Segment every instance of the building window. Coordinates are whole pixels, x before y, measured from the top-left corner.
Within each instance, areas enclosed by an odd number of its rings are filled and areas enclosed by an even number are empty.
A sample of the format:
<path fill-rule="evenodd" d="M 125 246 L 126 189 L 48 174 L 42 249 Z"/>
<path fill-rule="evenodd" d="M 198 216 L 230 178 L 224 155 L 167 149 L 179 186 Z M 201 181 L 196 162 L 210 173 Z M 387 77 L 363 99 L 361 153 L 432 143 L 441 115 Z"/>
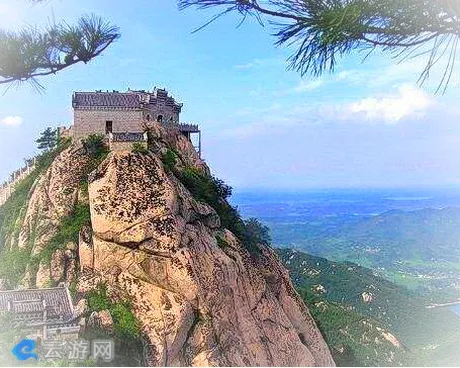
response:
<path fill-rule="evenodd" d="M 157 120 L 157 122 L 161 123 L 163 119 L 163 115 L 158 115 Z"/>
<path fill-rule="evenodd" d="M 113 121 L 106 121 L 106 125 L 105 132 L 107 134 L 112 133 L 113 129 Z"/>

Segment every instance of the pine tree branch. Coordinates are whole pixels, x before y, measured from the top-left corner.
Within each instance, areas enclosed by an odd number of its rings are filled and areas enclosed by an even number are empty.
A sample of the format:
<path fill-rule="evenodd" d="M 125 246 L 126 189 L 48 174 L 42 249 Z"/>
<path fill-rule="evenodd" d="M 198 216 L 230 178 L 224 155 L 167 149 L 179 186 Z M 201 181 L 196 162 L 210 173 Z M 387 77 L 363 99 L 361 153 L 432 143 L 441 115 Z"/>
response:
<path fill-rule="evenodd" d="M 451 75 L 460 37 L 460 1 L 456 0 L 269 0 L 263 1 L 253 0 L 179 0 L 179 9 L 194 7 L 202 9 L 226 6 L 225 13 L 236 11 L 243 15 L 243 20 L 249 15 L 255 16 L 259 21 L 261 15 L 267 17 L 272 24 L 280 29 L 273 34 L 277 38 L 276 45 L 296 46 L 296 51 L 289 59 L 289 66 L 303 75 L 307 73 L 319 75 L 327 71 L 333 71 L 337 62 L 337 58 L 360 49 L 374 50 L 380 48 L 388 52 L 396 51 L 403 60 L 414 49 L 424 46 L 428 50 L 432 50 L 421 80 L 425 81 L 430 69 L 443 60 L 437 56 L 444 45 L 449 49 L 449 57 L 441 83 L 449 83 Z M 447 43 L 451 36 L 457 41 Z"/>
<path fill-rule="evenodd" d="M 0 31 L 0 84 L 33 80 L 37 77 L 55 74 L 64 69 L 81 62 L 86 63 L 103 52 L 115 41 L 120 37 L 118 28 L 109 24 L 98 17 L 93 15 L 82 17 L 75 26 L 66 24 L 54 25 L 42 31 L 35 28 L 24 29 L 18 32 Z"/>

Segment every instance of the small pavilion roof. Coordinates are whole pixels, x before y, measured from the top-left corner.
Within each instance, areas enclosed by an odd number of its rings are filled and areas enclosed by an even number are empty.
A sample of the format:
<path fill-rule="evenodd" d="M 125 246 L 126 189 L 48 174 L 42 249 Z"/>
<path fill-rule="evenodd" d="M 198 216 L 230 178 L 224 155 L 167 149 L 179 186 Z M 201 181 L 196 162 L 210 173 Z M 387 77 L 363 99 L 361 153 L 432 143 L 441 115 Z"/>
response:
<path fill-rule="evenodd" d="M 0 312 L 10 311 L 14 313 L 26 313 L 41 312 L 46 308 L 52 318 L 57 318 L 62 317 L 62 319 L 67 320 L 73 318 L 74 310 L 68 289 L 65 287 L 57 287 L 55 288 L 32 289 L 18 290 L 0 291 Z"/>

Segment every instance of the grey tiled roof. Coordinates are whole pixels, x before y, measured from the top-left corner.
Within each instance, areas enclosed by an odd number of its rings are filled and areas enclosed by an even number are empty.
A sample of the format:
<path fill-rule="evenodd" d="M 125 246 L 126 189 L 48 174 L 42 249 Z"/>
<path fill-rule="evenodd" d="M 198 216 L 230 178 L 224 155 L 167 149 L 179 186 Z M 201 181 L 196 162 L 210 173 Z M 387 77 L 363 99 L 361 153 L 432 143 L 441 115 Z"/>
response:
<path fill-rule="evenodd" d="M 111 92 L 107 91 L 85 92 L 74 92 L 72 100 L 72 104 L 74 108 L 102 108 L 106 107 L 135 109 L 140 108 L 145 108 L 147 104 L 148 106 L 165 105 L 173 108 L 175 111 L 180 112 L 183 105 L 181 103 L 177 103 L 172 96 L 168 96 L 168 91 L 161 89 L 157 89 L 152 92 L 140 91 L 135 91 L 121 92 L 115 91 Z"/>
<path fill-rule="evenodd" d="M 105 92 L 75 92 L 73 96 L 73 107 L 115 107 L 132 108 L 136 108 L 140 107 L 140 95 L 136 93 Z"/>
<path fill-rule="evenodd" d="M 7 311 L 10 302 L 12 312 L 21 313 L 39 312 L 44 310 L 43 300 L 50 318 L 57 318 L 61 317 L 65 320 L 73 318 L 73 307 L 69 297 L 67 288 L 61 287 L 56 288 L 34 289 L 7 291 L 0 291 L 0 312 Z"/>
<path fill-rule="evenodd" d="M 38 301 L 12 301 L 11 306 L 11 311 L 15 313 L 19 313 L 38 312 L 42 312 L 46 308 L 41 300 L 36 300 Z"/>

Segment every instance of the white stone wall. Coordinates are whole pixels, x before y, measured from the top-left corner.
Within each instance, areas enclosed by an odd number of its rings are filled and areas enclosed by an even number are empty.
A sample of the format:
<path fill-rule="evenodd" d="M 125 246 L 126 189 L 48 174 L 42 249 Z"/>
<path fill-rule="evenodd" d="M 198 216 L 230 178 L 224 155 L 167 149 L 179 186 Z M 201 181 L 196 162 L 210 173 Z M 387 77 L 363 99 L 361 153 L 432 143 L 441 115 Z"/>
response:
<path fill-rule="evenodd" d="M 9 198 L 12 195 L 14 187 L 14 184 L 10 184 L 4 188 L 0 189 L 0 206 L 2 206 Z"/>
<path fill-rule="evenodd" d="M 162 122 L 167 124 L 168 123 L 179 123 L 179 114 L 173 106 L 169 106 L 164 104 L 157 103 L 155 104 L 148 104 L 144 112 L 144 119 L 148 120 L 147 116 L 149 116 L 151 121 L 157 121 L 159 115 L 163 116 L 162 117 Z"/>
<path fill-rule="evenodd" d="M 74 122 L 73 133 L 74 141 L 77 142 L 82 138 L 91 134 L 100 134 L 105 135 L 106 131 L 106 121 L 113 121 L 113 132 L 143 132 L 143 113 L 141 109 L 118 109 L 74 109 Z"/>
<path fill-rule="evenodd" d="M 34 169 L 35 160 L 35 158 L 33 162 L 34 163 L 29 166 L 24 167 L 21 171 L 22 171 L 19 175 L 15 175 L 14 180 L 7 185 L 6 187 L 2 188 L 0 188 L 0 206 L 2 206 L 10 197 L 14 192 L 16 184 L 28 176 Z"/>

